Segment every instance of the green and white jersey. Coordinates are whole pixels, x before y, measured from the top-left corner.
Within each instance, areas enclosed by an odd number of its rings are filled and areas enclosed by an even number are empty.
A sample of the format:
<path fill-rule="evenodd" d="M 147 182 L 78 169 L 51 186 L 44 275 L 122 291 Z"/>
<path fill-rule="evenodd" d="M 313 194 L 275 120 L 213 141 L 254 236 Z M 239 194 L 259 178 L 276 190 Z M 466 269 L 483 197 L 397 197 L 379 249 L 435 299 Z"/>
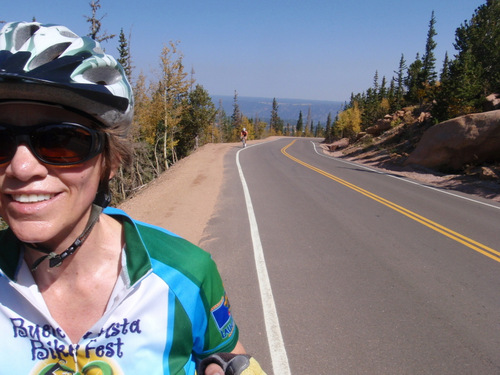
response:
<path fill-rule="evenodd" d="M 210 255 L 191 243 L 163 229 L 133 220 L 122 211 L 108 207 L 104 212 L 120 220 L 124 227 L 126 243 L 122 258 L 122 270 L 103 317 L 76 343 L 72 343 L 64 331 L 52 317 L 23 258 L 23 247 L 9 229 L 0 232 L 0 361 L 2 369 L 10 373 L 23 374 L 101 374 L 106 375 L 129 374 L 195 374 L 196 360 L 217 352 L 231 352 L 238 341 L 238 330 L 232 318 L 230 308 L 219 273 Z"/>

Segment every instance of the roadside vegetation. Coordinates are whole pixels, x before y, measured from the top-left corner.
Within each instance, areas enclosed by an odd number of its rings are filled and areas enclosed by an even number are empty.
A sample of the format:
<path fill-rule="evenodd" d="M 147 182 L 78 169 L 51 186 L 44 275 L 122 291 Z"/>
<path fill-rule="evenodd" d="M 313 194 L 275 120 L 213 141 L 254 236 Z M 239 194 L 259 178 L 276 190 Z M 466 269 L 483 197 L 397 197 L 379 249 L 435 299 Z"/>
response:
<path fill-rule="evenodd" d="M 430 19 L 425 48 L 422 54 L 417 53 L 414 61 L 408 65 L 405 55 L 401 55 L 398 67 L 393 78 L 380 77 L 376 71 L 373 80 L 373 85 L 364 92 L 351 95 L 350 100 L 332 123 L 326 123 L 326 143 L 332 142 L 341 138 L 349 138 L 352 142 L 386 115 L 409 109 L 413 116 L 408 118 L 405 125 L 411 126 L 423 111 L 430 113 L 430 125 L 467 114 L 481 112 L 488 109 L 487 97 L 491 94 L 500 94 L 500 0 L 487 0 L 485 4 L 476 9 L 471 19 L 465 22 L 456 29 L 454 46 L 457 53 L 452 57 L 446 54 L 438 75 L 434 52 L 437 45 L 434 38 L 437 34 L 435 29 L 436 19 L 433 11 Z M 412 133 L 411 129 L 404 129 L 407 134 Z M 391 125 L 396 126 L 401 124 L 401 120 Z"/>

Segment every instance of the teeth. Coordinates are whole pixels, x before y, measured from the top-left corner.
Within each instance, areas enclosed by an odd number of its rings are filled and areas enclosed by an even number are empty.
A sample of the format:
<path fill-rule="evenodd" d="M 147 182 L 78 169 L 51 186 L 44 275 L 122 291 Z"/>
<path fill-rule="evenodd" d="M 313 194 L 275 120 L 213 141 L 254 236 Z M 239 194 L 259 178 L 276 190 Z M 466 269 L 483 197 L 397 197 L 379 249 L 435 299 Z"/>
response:
<path fill-rule="evenodd" d="M 39 202 L 51 199 L 54 195 L 55 194 L 22 194 L 18 195 L 13 195 L 13 199 L 18 202 L 25 203 L 32 203 Z"/>

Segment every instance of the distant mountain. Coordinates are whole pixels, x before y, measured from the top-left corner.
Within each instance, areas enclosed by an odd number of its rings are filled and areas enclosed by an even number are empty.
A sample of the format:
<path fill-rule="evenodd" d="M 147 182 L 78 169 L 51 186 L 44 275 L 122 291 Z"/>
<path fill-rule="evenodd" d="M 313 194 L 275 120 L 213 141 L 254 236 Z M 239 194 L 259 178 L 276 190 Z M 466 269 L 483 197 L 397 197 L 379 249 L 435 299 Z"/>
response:
<path fill-rule="evenodd" d="M 309 109 L 311 109 L 311 117 L 315 126 L 319 120 L 325 127 L 328 114 L 331 113 L 333 122 L 337 113 L 341 108 L 344 102 L 311 100 L 291 99 L 284 99 L 276 98 L 278 105 L 278 115 L 285 123 L 289 123 L 295 125 L 299 117 L 299 112 L 302 111 L 304 124 L 306 123 Z M 262 121 L 269 122 L 272 108 L 273 98 L 245 97 L 238 96 L 237 100 L 241 112 L 248 118 L 257 118 Z M 217 109 L 222 100 L 222 106 L 227 115 L 231 116 L 233 112 L 234 97 L 226 96 L 212 95 L 212 100 Z"/>

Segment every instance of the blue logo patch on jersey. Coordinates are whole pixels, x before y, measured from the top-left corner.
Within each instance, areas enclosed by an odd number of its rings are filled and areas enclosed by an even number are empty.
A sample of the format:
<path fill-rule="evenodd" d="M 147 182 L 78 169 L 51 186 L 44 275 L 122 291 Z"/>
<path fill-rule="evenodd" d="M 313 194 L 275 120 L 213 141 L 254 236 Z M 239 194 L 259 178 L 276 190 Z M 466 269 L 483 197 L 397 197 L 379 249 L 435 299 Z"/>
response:
<path fill-rule="evenodd" d="M 211 309 L 211 313 L 214 320 L 221 334 L 222 338 L 225 338 L 233 333 L 234 327 L 233 319 L 231 314 L 230 307 L 228 299 L 226 295 L 224 295 L 218 304 Z"/>

